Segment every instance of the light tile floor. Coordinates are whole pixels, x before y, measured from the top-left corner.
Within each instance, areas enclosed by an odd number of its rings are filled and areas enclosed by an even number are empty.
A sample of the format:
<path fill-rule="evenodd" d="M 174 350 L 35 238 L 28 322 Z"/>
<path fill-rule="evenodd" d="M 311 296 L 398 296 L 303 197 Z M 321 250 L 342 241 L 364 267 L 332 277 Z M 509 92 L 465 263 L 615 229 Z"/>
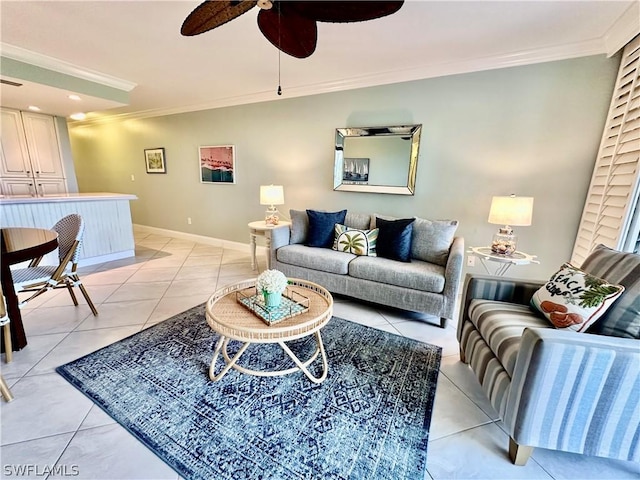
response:
<path fill-rule="evenodd" d="M 136 257 L 83 268 L 81 276 L 99 310 L 99 317 L 93 317 L 87 305 L 73 306 L 65 291 L 49 292 L 26 306 L 23 313 L 29 345 L 15 355 L 12 364 L 1 363 L 2 372 L 17 398 L 11 403 L 0 402 L 2 478 L 58 478 L 71 476 L 82 479 L 178 479 L 177 474 L 54 371 L 55 367 L 112 343 L 205 301 L 217 287 L 253 276 L 248 252 L 224 249 L 136 231 Z M 525 467 L 511 465 L 507 453 L 508 438 L 470 370 L 458 360 L 454 324 L 442 330 L 426 316 L 379 307 L 341 297 L 335 299 L 335 315 L 369 326 L 441 346 L 443 355 L 429 442 L 427 479 L 464 478 L 500 479 L 533 478 L 537 479 L 640 478 L 639 464 L 537 449 Z M 48 476 L 54 465 L 59 468 Z"/>

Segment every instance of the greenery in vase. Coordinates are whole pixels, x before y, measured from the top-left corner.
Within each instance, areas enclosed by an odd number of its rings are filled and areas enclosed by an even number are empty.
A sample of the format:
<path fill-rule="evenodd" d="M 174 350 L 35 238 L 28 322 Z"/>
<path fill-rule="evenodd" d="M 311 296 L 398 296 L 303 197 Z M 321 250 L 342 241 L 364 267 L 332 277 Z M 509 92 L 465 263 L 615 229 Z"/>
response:
<path fill-rule="evenodd" d="M 288 283 L 286 276 L 281 272 L 277 270 L 266 270 L 257 277 L 256 284 L 256 288 L 263 293 L 282 293 L 285 289 Z"/>

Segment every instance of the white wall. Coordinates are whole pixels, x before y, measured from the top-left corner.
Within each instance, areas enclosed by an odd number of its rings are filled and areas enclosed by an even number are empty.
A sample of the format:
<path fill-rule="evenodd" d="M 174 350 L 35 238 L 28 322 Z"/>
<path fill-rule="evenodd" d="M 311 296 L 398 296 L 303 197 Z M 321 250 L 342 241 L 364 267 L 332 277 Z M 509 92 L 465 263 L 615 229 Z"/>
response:
<path fill-rule="evenodd" d="M 280 209 L 349 209 L 353 211 L 460 221 L 459 233 L 470 247 L 487 245 L 497 227 L 486 222 L 492 195 L 515 194 L 535 197 L 533 226 L 519 228 L 519 249 L 538 255 L 543 265 L 514 269 L 510 273 L 523 277 L 544 278 L 569 258 L 604 124 L 619 60 L 595 56 L 583 58 L 290 99 L 285 95 L 277 101 L 168 116 L 70 128 L 70 135 L 80 192 L 107 191 L 136 194 L 140 200 L 131 203 L 134 223 L 242 242 L 248 242 L 247 222 L 262 218 L 264 211 L 258 200 L 259 184 L 284 184 L 286 205 Z M 378 125 L 423 124 L 415 197 L 332 191 L 334 128 Z M 235 185 L 199 184 L 198 146 L 235 144 L 237 181 Z M 143 149 L 165 147 L 167 175 L 145 174 Z"/>

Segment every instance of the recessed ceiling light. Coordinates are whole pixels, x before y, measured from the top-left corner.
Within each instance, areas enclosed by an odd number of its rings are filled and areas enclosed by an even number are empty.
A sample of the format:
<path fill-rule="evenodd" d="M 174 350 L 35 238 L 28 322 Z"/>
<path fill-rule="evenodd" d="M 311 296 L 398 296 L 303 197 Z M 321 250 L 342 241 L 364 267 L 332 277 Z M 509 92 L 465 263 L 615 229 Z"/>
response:
<path fill-rule="evenodd" d="M 32 105 L 31 104 L 28 108 L 29 110 L 34 111 L 40 111 L 41 109 L 39 107 Z"/>
<path fill-rule="evenodd" d="M 72 94 L 67 97 L 70 99 L 76 101 L 80 101 L 81 99 L 81 97 L 77 95 L 73 94 Z"/>
<path fill-rule="evenodd" d="M 75 113 L 70 115 L 70 118 L 74 120 L 82 120 L 86 119 L 86 114 L 84 113 Z"/>

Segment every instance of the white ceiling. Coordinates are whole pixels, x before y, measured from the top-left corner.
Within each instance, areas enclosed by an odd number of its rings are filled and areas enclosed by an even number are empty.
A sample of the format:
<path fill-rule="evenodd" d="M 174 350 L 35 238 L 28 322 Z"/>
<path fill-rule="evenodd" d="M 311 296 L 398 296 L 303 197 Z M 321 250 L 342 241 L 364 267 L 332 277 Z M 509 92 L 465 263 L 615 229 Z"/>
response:
<path fill-rule="evenodd" d="M 281 54 L 282 97 L 277 97 L 279 52 L 261 35 L 256 24 L 257 8 L 214 30 L 195 37 L 180 36 L 181 22 L 200 1 L 26 1 L 0 0 L 2 55 L 95 81 L 132 87 L 128 106 L 84 96 L 82 102 L 70 102 L 67 90 L 41 86 L 33 82 L 23 82 L 28 88 L 1 85 L 1 105 L 23 109 L 35 103 L 47 113 L 66 116 L 77 110 L 91 111 L 88 121 L 110 116 L 122 118 L 164 114 L 277 99 L 467 72 L 604 53 L 612 53 L 640 31 L 640 11 L 638 1 L 407 1 L 397 14 L 367 22 L 344 24 L 318 23 L 318 47 L 311 57 L 300 60 Z"/>

